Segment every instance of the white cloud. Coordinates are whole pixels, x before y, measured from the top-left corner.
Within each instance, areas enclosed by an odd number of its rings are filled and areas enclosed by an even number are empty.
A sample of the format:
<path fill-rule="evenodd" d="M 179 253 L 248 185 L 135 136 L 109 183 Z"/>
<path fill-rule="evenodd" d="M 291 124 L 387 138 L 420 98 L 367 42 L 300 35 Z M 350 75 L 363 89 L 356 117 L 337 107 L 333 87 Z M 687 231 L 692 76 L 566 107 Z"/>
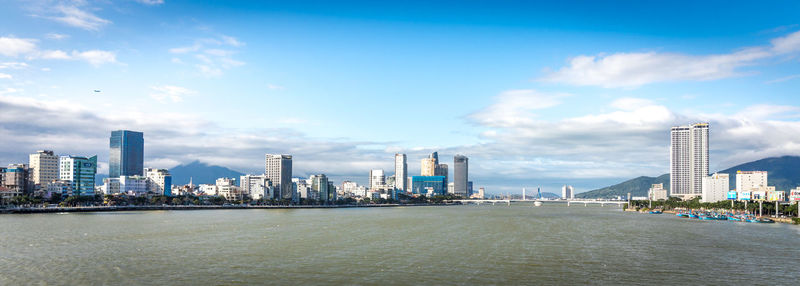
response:
<path fill-rule="evenodd" d="M 55 40 L 60 40 L 64 39 L 69 38 L 69 35 L 56 33 L 47 33 L 49 34 L 45 34 L 45 38 Z"/>
<path fill-rule="evenodd" d="M 164 0 L 135 0 L 136 2 L 148 5 L 159 5 L 164 4 Z"/>
<path fill-rule="evenodd" d="M 800 74 L 793 74 L 795 75 L 791 75 L 768 81 L 766 83 L 770 84 L 783 82 L 791 80 L 798 78 L 800 78 Z"/>
<path fill-rule="evenodd" d="M 531 111 L 548 108 L 561 104 L 561 98 L 568 96 L 568 94 L 554 93 L 544 93 L 533 90 L 508 90 L 495 97 L 495 102 L 491 105 L 479 111 L 472 113 L 468 117 L 484 125 L 498 127 L 509 126 L 521 124 L 532 124 L 535 116 Z"/>
<path fill-rule="evenodd" d="M 538 79 L 545 82 L 563 83 L 582 86 L 597 86 L 609 88 L 622 87 L 630 88 L 653 83 L 679 81 L 707 81 L 744 75 L 748 73 L 740 71 L 741 67 L 755 64 L 761 60 L 779 55 L 800 51 L 800 32 L 796 32 L 784 37 L 773 39 L 770 46 L 747 48 L 724 54 L 702 55 L 691 55 L 676 53 L 644 52 L 630 53 L 616 53 L 608 55 L 596 55 L 592 56 L 584 55 L 574 57 L 570 59 L 568 65 L 554 72 L 549 73 Z"/>
<path fill-rule="evenodd" d="M 193 44 L 188 46 L 178 47 L 169 49 L 169 52 L 178 55 L 184 54 L 188 56 L 192 56 L 195 60 L 200 62 L 193 65 L 199 73 L 207 77 L 218 77 L 223 75 L 224 71 L 247 64 L 245 62 L 232 58 L 238 51 L 234 48 L 243 46 L 245 44 L 232 37 L 223 35 L 217 38 L 207 38 L 195 40 Z M 182 64 L 188 60 L 175 57 L 171 60 L 173 63 Z M 222 48 L 226 46 L 230 48 Z"/>
<path fill-rule="evenodd" d="M 56 59 L 67 60 L 71 59 L 70 55 L 63 51 L 59 50 L 46 50 L 39 53 L 38 58 L 45 59 Z"/>
<path fill-rule="evenodd" d="M 0 79 L 10 79 L 13 77 L 10 74 L 0 73 Z"/>
<path fill-rule="evenodd" d="M 114 52 L 99 50 L 90 50 L 88 51 L 82 51 L 84 52 L 74 51 L 72 53 L 72 57 L 76 59 L 84 60 L 96 67 L 104 64 L 111 63 L 116 63 L 116 55 Z"/>
<path fill-rule="evenodd" d="M 36 40 L 32 39 L 17 38 L 12 36 L 6 37 L 0 37 L 0 55 L 12 57 L 16 57 L 20 55 L 28 54 L 36 50 Z"/>
<path fill-rule="evenodd" d="M 20 69 L 27 68 L 28 66 L 28 64 L 23 62 L 2 62 L 4 63 L 0 63 L 0 69 Z"/>
<path fill-rule="evenodd" d="M 151 93 L 150 96 L 158 101 L 163 103 L 167 100 L 171 100 L 173 102 L 178 102 L 182 101 L 185 96 L 196 94 L 196 91 L 181 87 L 177 86 L 167 85 L 160 86 L 151 86 L 151 89 L 155 91 L 155 93 Z"/>
<path fill-rule="evenodd" d="M 103 26 L 111 23 L 111 21 L 101 18 L 91 12 L 81 9 L 80 6 L 82 6 L 86 3 L 78 2 L 73 2 L 72 5 L 59 5 L 54 7 L 53 12 L 54 16 L 49 16 L 50 19 L 75 27 L 81 28 L 86 30 L 95 31 L 99 30 Z"/>

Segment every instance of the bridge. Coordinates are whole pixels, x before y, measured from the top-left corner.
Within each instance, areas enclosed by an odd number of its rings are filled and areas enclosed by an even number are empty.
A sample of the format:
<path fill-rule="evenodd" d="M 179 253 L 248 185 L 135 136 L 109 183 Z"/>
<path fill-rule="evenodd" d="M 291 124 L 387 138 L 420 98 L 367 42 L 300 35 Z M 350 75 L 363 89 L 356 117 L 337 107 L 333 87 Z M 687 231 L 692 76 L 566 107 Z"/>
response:
<path fill-rule="evenodd" d="M 504 203 L 510 206 L 511 202 L 518 203 L 529 203 L 533 204 L 537 202 L 546 203 L 562 203 L 560 204 L 566 203 L 568 207 L 574 204 L 582 204 L 587 207 L 590 204 L 600 204 L 602 208 L 607 204 L 615 205 L 619 207 L 628 203 L 627 201 L 609 200 L 546 200 L 536 199 L 532 200 L 510 199 L 463 199 L 461 200 L 452 200 L 452 202 L 459 202 L 463 204 L 476 204 L 478 205 L 486 203 L 490 203 L 494 205 L 498 203 Z"/>

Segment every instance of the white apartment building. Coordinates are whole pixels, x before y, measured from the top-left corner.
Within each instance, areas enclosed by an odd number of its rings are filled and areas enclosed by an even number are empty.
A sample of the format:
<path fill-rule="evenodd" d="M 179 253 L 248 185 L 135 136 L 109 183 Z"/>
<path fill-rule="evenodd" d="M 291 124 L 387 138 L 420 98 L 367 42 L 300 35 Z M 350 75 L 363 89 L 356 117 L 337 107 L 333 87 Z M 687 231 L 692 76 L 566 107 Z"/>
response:
<path fill-rule="evenodd" d="M 570 185 L 566 185 L 562 186 L 562 193 L 561 195 L 562 199 L 574 199 L 574 188 Z"/>
<path fill-rule="evenodd" d="M 663 183 L 658 183 L 660 184 L 652 184 L 651 187 L 648 192 L 648 196 L 650 200 L 658 201 L 659 200 L 667 200 L 668 196 L 668 194 L 667 190 L 663 188 Z"/>
<path fill-rule="evenodd" d="M 59 171 L 59 156 L 54 155 L 53 151 L 47 150 L 40 150 L 35 153 L 29 155 L 29 167 L 31 170 L 32 180 L 34 184 L 41 186 L 45 186 L 51 181 L 58 180 L 60 176 Z"/>
<path fill-rule="evenodd" d="M 369 176 L 369 185 L 370 189 L 375 189 L 386 184 L 386 180 L 384 172 L 382 169 L 374 169 L 376 170 L 371 170 Z"/>
<path fill-rule="evenodd" d="M 240 188 L 242 193 L 249 195 L 251 199 L 256 200 L 273 198 L 273 194 L 274 194 L 271 181 L 264 175 L 245 175 L 240 177 Z"/>
<path fill-rule="evenodd" d="M 296 197 L 293 193 L 297 190 L 293 189 L 292 180 L 292 155 L 270 154 L 266 154 L 265 159 L 265 174 L 272 184 L 275 189 L 275 197 L 279 199 L 292 199 Z"/>
<path fill-rule="evenodd" d="M 702 178 L 708 176 L 709 162 L 709 127 L 707 123 L 698 123 L 687 126 L 680 126 L 672 127 L 671 132 L 670 165 L 670 177 L 671 195 L 687 199 L 702 195 Z"/>
<path fill-rule="evenodd" d="M 118 179 L 119 193 L 134 196 L 146 196 L 148 191 L 147 185 L 148 177 L 140 176 L 120 176 Z M 109 182 L 110 181 L 114 178 L 110 178 Z"/>
<path fill-rule="evenodd" d="M 701 202 L 710 203 L 727 200 L 727 194 L 729 190 L 729 175 L 724 173 L 716 173 L 714 174 L 703 178 L 702 185 L 702 193 Z"/>
<path fill-rule="evenodd" d="M 399 190 L 406 191 L 408 187 L 406 184 L 408 177 L 407 162 L 407 158 L 406 154 L 395 154 L 395 187 Z"/>
<path fill-rule="evenodd" d="M 171 189 L 172 185 L 172 178 L 168 170 L 166 169 L 146 168 L 144 171 L 147 178 L 147 188 L 148 192 L 159 195 L 170 196 L 172 195 Z"/>
<path fill-rule="evenodd" d="M 198 187 L 198 192 L 204 194 L 208 196 L 217 196 L 218 194 L 217 190 L 217 186 L 213 184 L 200 184 Z"/>
<path fill-rule="evenodd" d="M 736 178 L 736 191 L 750 191 L 764 187 L 768 186 L 768 172 L 764 171 L 737 171 Z"/>

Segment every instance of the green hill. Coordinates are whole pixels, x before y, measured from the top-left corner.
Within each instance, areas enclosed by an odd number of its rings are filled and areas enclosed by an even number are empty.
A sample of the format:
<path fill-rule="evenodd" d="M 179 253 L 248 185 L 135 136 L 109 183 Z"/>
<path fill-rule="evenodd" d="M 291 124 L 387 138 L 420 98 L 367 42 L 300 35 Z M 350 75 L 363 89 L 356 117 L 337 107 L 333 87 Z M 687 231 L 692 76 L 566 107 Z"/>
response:
<path fill-rule="evenodd" d="M 718 172 L 730 174 L 730 189 L 735 188 L 735 176 L 737 171 L 768 171 L 768 184 L 776 187 L 777 190 L 782 190 L 787 191 L 796 187 L 800 186 L 800 157 L 796 156 L 784 156 L 763 159 L 738 165 Z M 647 192 L 652 184 L 663 183 L 665 189 L 669 189 L 669 174 L 665 174 L 657 177 L 650 177 L 642 176 L 614 185 L 574 195 L 577 198 L 614 198 L 618 196 L 626 197 L 629 192 L 633 196 L 647 196 Z"/>

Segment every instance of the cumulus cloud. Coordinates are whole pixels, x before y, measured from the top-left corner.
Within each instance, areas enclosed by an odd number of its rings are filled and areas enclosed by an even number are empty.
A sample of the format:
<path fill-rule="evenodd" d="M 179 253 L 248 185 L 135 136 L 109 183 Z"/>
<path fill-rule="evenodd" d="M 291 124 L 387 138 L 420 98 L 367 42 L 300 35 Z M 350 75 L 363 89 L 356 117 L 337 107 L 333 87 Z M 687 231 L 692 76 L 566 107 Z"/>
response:
<path fill-rule="evenodd" d="M 41 50 L 37 45 L 37 39 L 26 39 L 10 36 L 8 37 L 0 37 L 0 55 L 12 57 L 18 57 L 23 56 L 28 59 L 65 60 L 83 60 L 96 67 L 106 64 L 113 63 L 117 63 L 115 52 L 100 50 L 94 50 L 80 51 L 74 50 L 70 53 L 60 50 Z"/>
<path fill-rule="evenodd" d="M 7 37 L 0 37 L 0 55 L 11 57 L 16 57 L 20 55 L 28 54 L 36 50 L 36 39 L 30 39 L 18 38 L 11 36 Z"/>
<path fill-rule="evenodd" d="M 552 120 L 539 119 L 536 114 L 524 114 L 517 118 L 499 121 L 487 112 L 477 112 L 470 115 L 470 120 L 480 127 L 487 128 L 480 136 L 486 143 L 449 148 L 444 151 L 462 152 L 475 155 L 481 164 L 470 168 L 476 172 L 511 178 L 622 178 L 643 175 L 658 175 L 668 172 L 669 129 L 673 126 L 701 122 L 710 122 L 712 169 L 723 169 L 733 165 L 770 156 L 791 155 L 800 155 L 800 139 L 796 135 L 800 130 L 800 108 L 796 106 L 774 105 L 755 105 L 730 114 L 682 114 L 650 100 L 638 98 L 617 98 L 604 107 L 610 111 Z"/>
<path fill-rule="evenodd" d="M 496 127 L 511 126 L 521 124 L 529 124 L 533 122 L 535 115 L 532 111 L 542 109 L 549 108 L 560 104 L 562 98 L 568 96 L 568 94 L 556 93 L 545 93 L 530 89 L 526 90 L 512 90 L 504 92 L 495 97 L 495 102 L 491 105 L 479 111 L 473 113 L 468 117 L 477 121 L 481 124 Z"/>
<path fill-rule="evenodd" d="M 800 51 L 800 32 L 795 32 L 784 37 L 773 39 L 770 46 L 746 48 L 731 53 L 707 55 L 691 55 L 676 53 L 644 52 L 630 53 L 616 53 L 608 55 L 583 55 L 574 57 L 570 59 L 567 65 L 538 79 L 545 82 L 563 83 L 582 86 L 597 86 L 609 88 L 622 87 L 636 87 L 652 83 L 678 81 L 706 81 L 745 75 L 739 68 L 755 64 L 760 60 L 780 55 Z"/>
<path fill-rule="evenodd" d="M 150 96 L 158 101 L 163 103 L 170 99 L 173 102 L 181 102 L 185 96 L 196 94 L 196 91 L 191 90 L 183 87 L 168 85 L 164 85 L 162 86 L 152 86 L 151 89 L 155 92 L 150 94 Z"/>

